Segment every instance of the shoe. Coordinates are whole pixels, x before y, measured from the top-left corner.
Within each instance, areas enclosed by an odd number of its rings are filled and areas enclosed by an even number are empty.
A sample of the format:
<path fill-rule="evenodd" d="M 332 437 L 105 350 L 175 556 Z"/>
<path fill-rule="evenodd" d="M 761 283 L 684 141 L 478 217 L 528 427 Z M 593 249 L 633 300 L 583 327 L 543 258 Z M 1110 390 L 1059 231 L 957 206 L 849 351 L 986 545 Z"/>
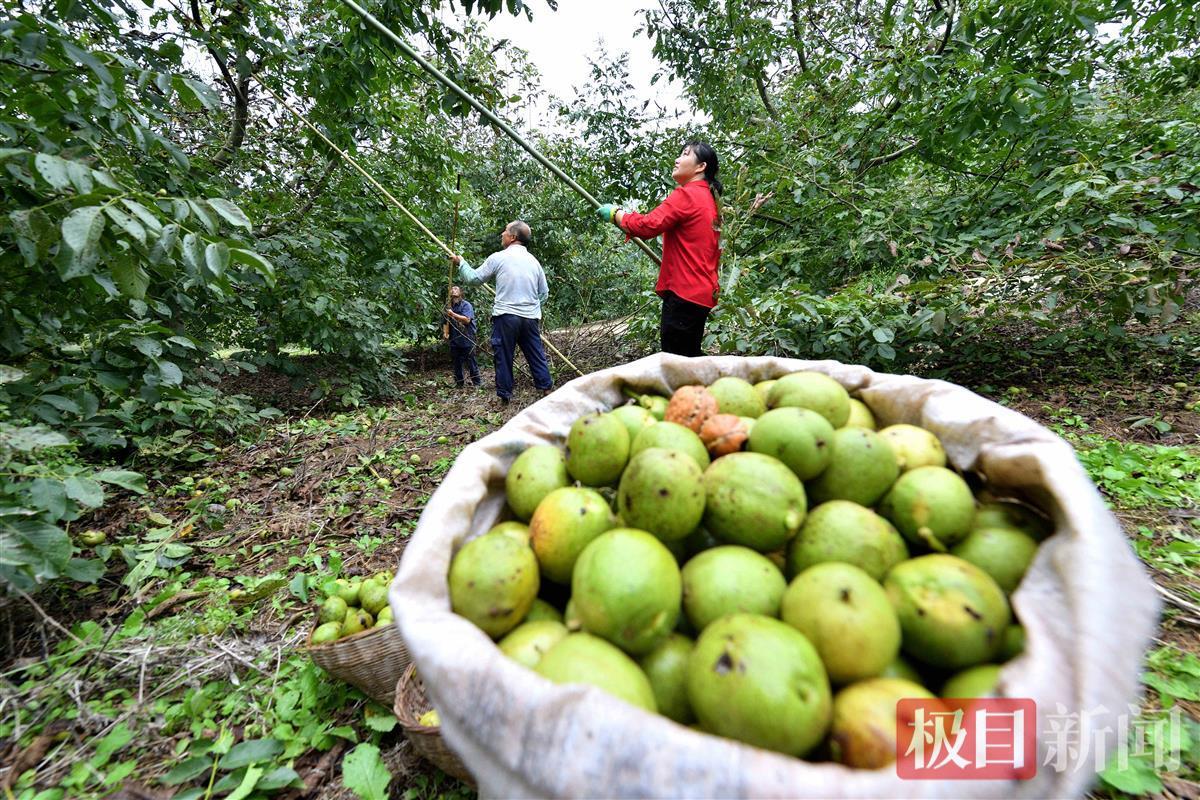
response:
<path fill-rule="evenodd" d="M 510 405 L 511 399 L 506 397 L 502 397 L 498 396 L 498 400 L 501 406 L 505 406 Z"/>

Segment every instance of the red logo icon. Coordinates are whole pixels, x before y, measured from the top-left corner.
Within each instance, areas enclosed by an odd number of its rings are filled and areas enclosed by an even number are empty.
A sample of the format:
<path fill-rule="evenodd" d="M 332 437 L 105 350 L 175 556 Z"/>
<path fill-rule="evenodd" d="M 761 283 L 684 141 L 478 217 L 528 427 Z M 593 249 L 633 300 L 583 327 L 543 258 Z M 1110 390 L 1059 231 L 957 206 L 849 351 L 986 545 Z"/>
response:
<path fill-rule="evenodd" d="M 897 701 L 896 763 L 898 776 L 903 779 L 1026 780 L 1033 778 L 1037 771 L 1036 741 L 1037 725 L 1036 705 L 1032 699 L 989 698 L 954 698 L 932 699 L 910 698 Z"/>

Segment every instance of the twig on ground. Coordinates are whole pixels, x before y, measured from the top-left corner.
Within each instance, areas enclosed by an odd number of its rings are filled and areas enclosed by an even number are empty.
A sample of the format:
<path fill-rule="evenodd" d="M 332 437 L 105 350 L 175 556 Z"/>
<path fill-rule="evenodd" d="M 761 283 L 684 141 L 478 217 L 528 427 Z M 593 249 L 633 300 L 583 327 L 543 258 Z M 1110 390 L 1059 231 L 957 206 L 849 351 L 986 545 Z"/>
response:
<path fill-rule="evenodd" d="M 1163 597 L 1178 608 L 1192 612 L 1200 616 L 1200 607 L 1180 597 L 1161 585 L 1155 583 L 1154 587 Z"/>
<path fill-rule="evenodd" d="M 164 614 L 169 610 L 178 605 L 199 598 L 207 596 L 207 592 L 185 591 L 177 594 L 165 600 L 156 606 L 147 613 L 146 618 L 150 620 L 154 619 Z"/>
<path fill-rule="evenodd" d="M 43 620 L 81 646 L 87 645 L 45 611 L 33 598 L 21 589 L 14 586 L 15 591 L 36 610 Z"/>
<path fill-rule="evenodd" d="M 288 617 L 279 628 L 276 635 L 282 637 L 285 632 L 298 620 L 310 612 L 309 608 L 303 608 Z"/>
<path fill-rule="evenodd" d="M 321 785 L 332 766 L 340 756 L 345 747 L 345 743 L 340 741 L 320 758 L 316 766 L 304 778 L 305 787 L 295 796 L 300 797 L 306 797 L 310 795 Z"/>
<path fill-rule="evenodd" d="M 11 789 L 21 774 L 36 767 L 43 759 L 53 743 L 66 735 L 69 726 L 65 721 L 59 720 L 47 726 L 45 730 L 34 738 L 34 740 L 9 763 L 7 772 L 0 781 L 0 791 L 4 792 L 6 796 L 11 796 Z"/>

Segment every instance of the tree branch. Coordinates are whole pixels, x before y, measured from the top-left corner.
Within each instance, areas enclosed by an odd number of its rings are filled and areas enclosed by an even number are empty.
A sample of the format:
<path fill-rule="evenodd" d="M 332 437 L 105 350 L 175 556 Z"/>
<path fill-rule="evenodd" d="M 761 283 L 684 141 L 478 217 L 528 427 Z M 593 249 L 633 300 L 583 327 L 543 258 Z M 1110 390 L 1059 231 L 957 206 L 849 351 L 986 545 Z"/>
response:
<path fill-rule="evenodd" d="M 947 47 L 954 21 L 955 6 L 953 0 L 950 0 L 947 7 L 947 24 L 941 41 L 934 55 L 942 55 Z"/>
<path fill-rule="evenodd" d="M 856 174 L 860 176 L 869 170 L 896 160 L 917 149 L 920 144 L 920 139 L 906 145 L 891 153 L 879 156 L 871 159 L 858 169 Z"/>
<path fill-rule="evenodd" d="M 791 0 L 790 5 L 790 11 L 792 26 L 792 36 L 797 54 L 799 65 L 801 72 L 807 72 L 807 64 L 804 45 L 798 0 Z"/>
<path fill-rule="evenodd" d="M 768 94 L 762 67 L 756 67 L 754 71 L 754 79 L 757 90 L 766 110 L 773 120 L 778 119 L 778 113 L 771 100 Z"/>
<path fill-rule="evenodd" d="M 864 140 L 881 127 L 894 116 L 903 105 L 903 101 L 897 96 L 884 110 L 881 115 L 862 136 L 860 141 Z M 954 20 L 954 1 L 950 0 L 948 6 L 946 27 L 940 44 L 934 54 L 941 55 L 948 43 Z M 897 153 L 889 154 L 875 158 L 868 162 L 866 166 L 860 169 L 858 175 L 867 170 L 900 157 L 911 150 L 902 148 Z"/>
<path fill-rule="evenodd" d="M 335 156 L 328 160 L 322 173 L 310 190 L 306 199 L 302 206 L 274 220 L 269 221 L 260 226 L 256 233 L 257 237 L 264 238 L 274 234 L 286 221 L 302 218 L 308 213 L 324 190 L 330 178 L 341 161 Z"/>
<path fill-rule="evenodd" d="M 249 116 L 248 92 L 250 79 L 246 78 L 239 83 L 239 90 L 235 94 L 235 98 L 233 122 L 225 143 L 219 153 L 213 158 L 212 165 L 218 171 L 229 165 L 243 143 Z"/>
<path fill-rule="evenodd" d="M 228 68 L 226 61 L 210 43 L 206 42 L 205 47 L 216 63 L 226 85 L 234 96 L 233 120 L 225 142 L 212 161 L 213 170 L 220 171 L 229 165 L 243 143 L 249 116 L 249 76 L 237 82 Z M 190 0 L 193 24 L 200 30 L 204 31 L 198 0 Z"/>
<path fill-rule="evenodd" d="M 0 63 L 8 64 L 30 71 L 42 74 L 46 74 L 50 75 L 57 74 L 59 70 L 40 67 L 25 63 L 9 58 L 0 58 Z"/>

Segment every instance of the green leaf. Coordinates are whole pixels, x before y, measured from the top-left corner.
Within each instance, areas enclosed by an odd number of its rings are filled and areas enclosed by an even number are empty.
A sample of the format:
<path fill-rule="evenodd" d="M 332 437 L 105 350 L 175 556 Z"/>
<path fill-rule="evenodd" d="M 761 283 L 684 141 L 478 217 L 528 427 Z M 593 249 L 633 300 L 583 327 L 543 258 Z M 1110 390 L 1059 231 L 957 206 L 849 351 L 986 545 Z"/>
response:
<path fill-rule="evenodd" d="M 105 223 L 101 208 L 96 206 L 77 208 L 65 217 L 61 225 L 63 240 L 74 254 L 75 260 L 81 265 L 92 266 L 98 259 L 97 245 L 103 233 Z"/>
<path fill-rule="evenodd" d="M 328 732 L 330 735 L 345 739 L 352 742 L 357 742 L 359 739 L 357 731 L 352 726 L 346 725 L 330 728 Z"/>
<path fill-rule="evenodd" d="M 209 198 L 207 202 L 219 215 L 232 225 L 244 228 L 248 230 L 252 228 L 251 222 L 237 205 L 227 199 L 219 198 Z"/>
<path fill-rule="evenodd" d="M 134 738 L 134 732 L 123 723 L 118 725 L 97 744 L 94 754 L 90 762 L 93 767 L 99 768 L 108 762 L 112 755 L 126 746 Z"/>
<path fill-rule="evenodd" d="M 261 274 L 267 280 L 273 282 L 275 277 L 274 268 L 271 262 L 253 251 L 237 248 L 230 248 L 230 254 L 233 261 L 247 265 L 253 268 Z"/>
<path fill-rule="evenodd" d="M 181 370 L 174 362 L 164 360 L 157 362 L 161 384 L 169 386 L 177 386 L 181 384 L 183 377 Z"/>
<path fill-rule="evenodd" d="M 139 336 L 131 339 L 131 344 L 140 352 L 150 358 L 156 358 L 164 353 L 162 344 L 159 340 L 144 336 Z"/>
<path fill-rule="evenodd" d="M 235 790 L 226 796 L 225 800 L 243 800 L 253 792 L 264 772 L 260 767 L 253 766 L 248 768 L 239 785 Z"/>
<path fill-rule="evenodd" d="M 28 499 L 36 508 L 47 510 L 55 519 L 65 516 L 67 495 L 62 481 L 54 478 L 39 477 L 30 482 L 28 486 Z"/>
<path fill-rule="evenodd" d="M 193 79 L 183 78 L 181 82 L 204 107 L 210 111 L 218 109 L 220 105 L 220 99 L 216 92 L 209 86 L 205 83 Z"/>
<path fill-rule="evenodd" d="M 128 470 L 116 469 L 106 469 L 95 474 L 94 478 L 99 481 L 117 486 L 142 495 L 148 491 L 145 478 L 142 474 Z"/>
<path fill-rule="evenodd" d="M 149 257 L 150 263 L 156 265 L 160 263 L 164 257 L 171 254 L 178 240 L 178 236 L 180 228 L 177 224 L 171 223 L 162 227 L 159 238 L 151 249 Z"/>
<path fill-rule="evenodd" d="M 273 738 L 265 738 L 244 741 L 232 747 L 227 755 L 221 761 L 220 768 L 227 771 L 272 759 L 282 753 L 284 749 L 283 743 Z"/>
<path fill-rule="evenodd" d="M 48 254 L 50 246 L 58 239 L 59 228 L 43 210 L 35 208 L 10 212 L 9 217 L 18 235 L 18 245 L 26 261 L 26 266 L 31 266 Z"/>
<path fill-rule="evenodd" d="M 294 769 L 285 766 L 276 769 L 266 774 L 259 780 L 256 788 L 262 791 L 274 791 L 291 786 L 302 786 L 302 779 Z"/>
<path fill-rule="evenodd" d="M 204 250 L 201 238 L 196 233 L 188 233 L 184 238 L 182 244 L 183 257 L 185 264 L 197 274 L 202 271 L 204 259 Z"/>
<path fill-rule="evenodd" d="M 88 478 L 70 477 L 64 480 L 64 486 L 68 497 L 87 507 L 98 507 L 104 503 L 104 490 L 98 482 Z"/>
<path fill-rule="evenodd" d="M 53 577 L 69 563 L 73 548 L 65 532 L 57 526 L 36 520 L 25 519 L 0 525 L 0 563 L 33 566 L 34 572 Z"/>
<path fill-rule="evenodd" d="M 212 759 L 208 756 L 192 756 L 174 766 L 161 780 L 168 785 L 177 785 L 191 780 L 210 771 L 212 764 Z"/>
<path fill-rule="evenodd" d="M 63 191 L 72 187 L 67 161 L 59 157 L 39 152 L 35 157 L 34 164 L 39 175 L 54 189 L 58 191 Z"/>
<path fill-rule="evenodd" d="M 16 238 L 18 247 L 24 258 L 27 267 L 31 267 L 38 262 L 39 253 L 35 242 L 18 234 Z"/>
<path fill-rule="evenodd" d="M 308 603 L 308 588 L 307 577 L 305 573 L 301 572 L 295 575 L 288 585 L 291 593 L 305 603 Z"/>
<path fill-rule="evenodd" d="M 59 432 L 51 430 L 41 425 L 37 425 L 9 431 L 6 444 L 13 449 L 23 452 L 28 452 L 40 448 L 57 447 L 64 446 L 70 443 L 68 438 Z"/>
<path fill-rule="evenodd" d="M 122 188 L 112 177 L 108 172 L 101 170 L 92 170 L 92 176 L 95 182 L 115 192 L 121 192 Z"/>
<path fill-rule="evenodd" d="M 94 188 L 94 181 L 91 168 L 77 162 L 67 162 L 67 169 L 69 177 L 73 185 L 79 194 L 87 194 L 92 192 Z"/>
<path fill-rule="evenodd" d="M 145 229 L 141 223 L 128 214 L 112 205 L 104 207 L 105 212 L 110 219 L 127 234 L 136 240 L 145 247 L 147 237 Z"/>
<path fill-rule="evenodd" d="M 217 739 L 213 744 L 210 750 L 211 753 L 222 755 L 228 754 L 234 743 L 234 737 L 233 732 L 225 728 L 222 728 Z"/>
<path fill-rule="evenodd" d="M 1147 796 L 1157 794 L 1163 790 L 1163 786 L 1154 768 L 1153 763 L 1141 758 L 1128 758 L 1124 767 L 1119 767 L 1119 758 L 1112 758 L 1100 774 L 1103 782 L 1120 791 L 1137 796 Z"/>
<path fill-rule="evenodd" d="M 113 78 L 110 71 L 96 55 L 75 45 L 68 41 L 62 43 L 64 52 L 74 61 L 89 67 L 98 78 L 106 85 L 113 83 Z"/>
<path fill-rule="evenodd" d="M 379 750 L 376 746 L 368 743 L 360 743 L 344 757 L 342 768 L 344 785 L 362 800 L 386 800 L 388 787 L 391 781 L 391 776 L 381 758 Z"/>
<path fill-rule="evenodd" d="M 190 170 L 190 161 L 185 153 L 177 146 L 167 138 L 155 135 L 154 139 L 168 154 L 172 160 L 183 170 Z"/>
<path fill-rule="evenodd" d="M 389 712 L 379 713 L 372 713 L 372 708 L 368 706 L 364 718 L 364 724 L 371 730 L 384 733 L 392 731 L 398 724 L 398 720 L 393 713 Z"/>
<path fill-rule="evenodd" d="M 219 278 L 223 275 L 230 261 L 230 248 L 222 242 L 213 242 L 208 245 L 205 251 L 205 262 L 209 272 L 214 278 Z"/>
<path fill-rule="evenodd" d="M 1162 695 L 1167 705 L 1178 699 L 1193 701 L 1200 700 L 1200 681 L 1183 677 L 1147 672 L 1142 675 L 1142 682 Z"/>
<path fill-rule="evenodd" d="M 172 542 L 164 545 L 161 552 L 163 556 L 169 559 L 183 559 L 190 555 L 194 552 L 192 547 L 188 545 L 176 542 Z"/>
<path fill-rule="evenodd" d="M 156 215 L 140 203 L 134 200 L 126 198 L 122 200 L 122 204 L 148 229 L 156 233 L 162 231 L 163 227 L 162 223 Z"/>
<path fill-rule="evenodd" d="M 110 271 L 113 280 L 123 295 L 139 301 L 144 300 L 150 281 L 150 277 L 143 267 L 132 258 L 127 257 L 118 259 L 111 264 Z"/>
<path fill-rule="evenodd" d="M 78 414 L 80 409 L 77 403 L 70 399 L 59 395 L 49 394 L 43 394 L 38 399 L 46 403 L 63 412 Z"/>
<path fill-rule="evenodd" d="M 186 202 L 194 215 L 200 220 L 209 234 L 217 234 L 217 229 L 216 222 L 203 200 L 198 201 L 189 198 Z"/>
<path fill-rule="evenodd" d="M 105 571 L 105 563 L 99 559 L 93 559 L 71 558 L 68 562 L 63 573 L 68 579 L 84 583 L 94 583 L 102 577 Z"/>

